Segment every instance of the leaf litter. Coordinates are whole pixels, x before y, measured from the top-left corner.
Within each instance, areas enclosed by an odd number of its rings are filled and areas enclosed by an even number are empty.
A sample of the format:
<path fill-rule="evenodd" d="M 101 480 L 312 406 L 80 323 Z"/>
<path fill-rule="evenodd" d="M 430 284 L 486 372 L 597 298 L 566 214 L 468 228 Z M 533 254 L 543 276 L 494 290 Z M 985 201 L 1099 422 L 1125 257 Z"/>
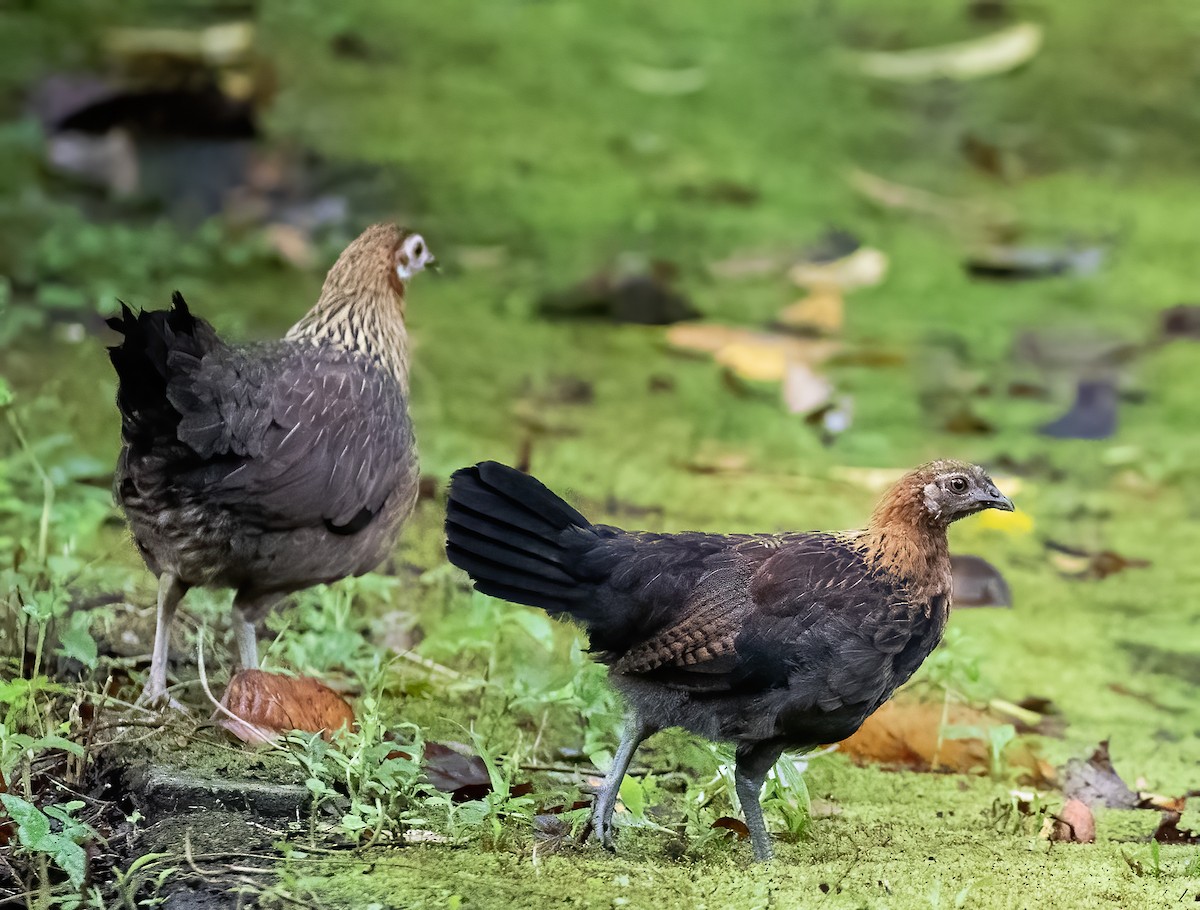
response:
<path fill-rule="evenodd" d="M 1016 69 L 1036 55 L 1042 44 L 1043 31 L 1040 25 L 1030 22 L 1022 22 L 982 37 L 934 47 L 892 51 L 857 51 L 848 54 L 848 63 L 863 75 L 882 80 L 905 83 L 921 83 L 942 80 L 962 81 L 1000 74 Z"/>
<path fill-rule="evenodd" d="M 231 678 L 220 703 L 221 707 L 214 716 L 219 716 L 218 725 L 244 743 L 260 745 L 276 742 L 283 734 L 295 730 L 321 734 L 328 741 L 337 730 L 353 726 L 355 721 L 353 709 L 341 696 L 315 678 L 268 673 L 257 669 L 247 669 L 236 672 Z"/>

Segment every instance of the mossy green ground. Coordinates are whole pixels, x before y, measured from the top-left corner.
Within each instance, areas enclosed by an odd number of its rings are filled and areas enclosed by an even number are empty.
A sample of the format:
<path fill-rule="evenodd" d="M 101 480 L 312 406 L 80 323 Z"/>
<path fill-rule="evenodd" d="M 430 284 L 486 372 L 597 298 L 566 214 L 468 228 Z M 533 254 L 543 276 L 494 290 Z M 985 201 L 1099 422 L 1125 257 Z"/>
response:
<path fill-rule="evenodd" d="M 263 3 L 262 32 L 283 86 L 268 125 L 321 150 L 402 169 L 418 188 L 403 218 L 421 229 L 449 268 L 414 284 L 408 309 L 416 344 L 413 405 L 424 471 L 438 478 L 481 458 L 513 461 L 524 437 L 513 403 L 560 373 L 593 383 L 595 403 L 552 412 L 572 433 L 536 441 L 531 466 L 544 482 L 594 505 L 594 518 L 629 524 L 736 531 L 856 526 L 870 510 L 874 493 L 836 476 L 835 466 L 905 466 L 933 457 L 1048 459 L 1062 479 L 1025 478 L 1014 498 L 1034 529 L 1017 535 L 965 522 L 951 534 L 955 550 L 986 555 L 1012 583 L 1014 610 L 956 612 L 961 659 L 978 663 L 986 690 L 1014 701 L 1033 694 L 1052 698 L 1069 722 L 1065 738 L 1040 744 L 1055 763 L 1109 738 L 1119 771 L 1171 795 L 1200 786 L 1199 486 L 1195 347 L 1178 342 L 1137 360 L 1130 373 L 1145 402 L 1122 407 L 1118 434 L 1100 443 L 1051 441 L 1032 432 L 1067 403 L 979 400 L 996 434 L 967 437 L 942 433 L 918 403 L 919 341 L 930 336 L 962 338 L 982 375 L 1004 377 L 1014 334 L 1032 326 L 1150 336 L 1158 309 L 1195 297 L 1200 188 L 1197 178 L 1199 12 L 1184 0 L 1135 9 L 1114 0 L 1013 6 L 1047 28 L 1043 51 L 1020 72 L 970 83 L 905 87 L 867 83 L 841 66 L 841 48 L 921 46 L 978 34 L 959 2 L 529 2 L 325 3 Z M 1156 876 L 1145 845 L 1114 842 L 1131 823 L 1101 815 L 1098 845 L 1053 847 L 995 818 L 1012 782 L 858 769 L 833 756 L 813 763 L 808 787 L 842 807 L 767 867 L 749 867 L 745 846 L 715 846 L 698 862 L 670 859 L 662 833 L 624 833 L 617 858 L 592 850 L 531 858 L 532 836 L 519 831 L 501 848 L 423 846 L 284 863 L 281 887 L 317 907 L 798 907 L 1143 907 L 1196 899 L 1200 847 L 1163 847 Z M 709 317 L 753 326 L 796 296 L 781 275 L 738 281 L 712 279 L 705 265 L 743 251 L 791 252 L 836 224 L 890 256 L 888 280 L 849 298 L 845 338 L 911 351 L 907 366 L 840 366 L 833 377 L 855 400 L 854 426 L 830 449 L 771 396 L 737 396 L 710 363 L 667 355 L 659 329 L 541 322 L 531 312 L 539 292 L 572 283 L 626 250 L 679 263 L 683 287 Z M 960 236 L 940 222 L 871 207 L 842 178 L 852 164 L 925 189 L 1006 206 L 1041 237 L 1113 237 L 1113 253 L 1096 276 L 1011 284 L 972 281 L 963 273 Z M 118 446 L 111 377 L 101 344 L 28 343 L 6 353 L 3 369 L 24 398 L 43 397 L 26 418 L 39 431 L 69 425 L 85 454 L 110 460 Z M 315 296 L 321 275 L 258 271 L 250 275 L 202 274 L 183 287 L 193 307 L 223 329 L 269 335 L 290 324 Z M 1042 550 L 1042 538 L 1112 550 L 1153 563 L 1094 583 L 1064 579 Z M 703 68 L 703 89 L 677 98 L 640 94 L 622 79 L 628 65 Z M 427 691 L 388 709 L 460 739 L 472 707 Z M 1007 185 L 974 171 L 959 150 L 968 132 L 1013 149 L 1028 175 Z M 405 538 L 402 559 L 425 570 L 441 564 L 437 503 L 426 503 Z M 698 200 L 688 188 L 735 180 L 760 193 L 752 206 Z M 748 469 L 714 476 L 684 469 L 699 451 L 740 452 Z M 33 72 L 35 50 L 73 60 L 48 38 L 13 51 L 4 76 Z M 121 291 L 135 305 L 162 304 L 180 278 Z M 369 49 L 365 60 L 335 58 L 330 38 L 357 31 Z M 445 605 L 410 583 L 399 594 L 423 597 L 418 621 L 443 622 Z M 461 269 L 464 248 L 503 247 L 492 268 Z M 88 556 L 135 565 L 117 536 Z M 646 518 L 605 512 L 606 501 L 662 510 Z M 486 728 L 502 748 L 514 732 L 495 721 Z M 651 378 L 666 376 L 674 390 L 651 394 Z M 30 16 L 39 36 L 55 28 Z"/>

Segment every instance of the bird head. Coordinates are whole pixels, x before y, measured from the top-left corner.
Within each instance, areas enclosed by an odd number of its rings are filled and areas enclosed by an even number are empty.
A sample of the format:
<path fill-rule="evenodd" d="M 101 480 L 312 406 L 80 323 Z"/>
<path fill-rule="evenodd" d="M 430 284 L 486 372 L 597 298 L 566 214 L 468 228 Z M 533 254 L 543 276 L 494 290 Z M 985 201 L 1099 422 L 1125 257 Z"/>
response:
<path fill-rule="evenodd" d="M 1003 495 L 982 467 L 964 462 L 945 460 L 930 463 L 917 469 L 905 478 L 913 491 L 919 493 L 917 501 L 927 517 L 937 524 L 946 524 L 987 509 L 1014 511 L 1014 506 L 1010 499 Z"/>
<path fill-rule="evenodd" d="M 402 284 L 407 282 L 414 275 L 428 267 L 431 271 L 437 271 L 437 263 L 422 235 L 413 231 L 401 230 L 392 254 L 392 267 L 397 280 Z"/>

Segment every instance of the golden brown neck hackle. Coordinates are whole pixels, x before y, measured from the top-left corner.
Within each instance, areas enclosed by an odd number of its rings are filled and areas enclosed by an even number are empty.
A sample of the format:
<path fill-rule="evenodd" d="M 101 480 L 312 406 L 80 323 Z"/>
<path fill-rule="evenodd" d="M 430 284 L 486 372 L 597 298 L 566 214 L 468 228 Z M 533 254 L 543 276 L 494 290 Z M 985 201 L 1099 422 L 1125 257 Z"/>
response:
<path fill-rule="evenodd" d="M 408 391 L 408 337 L 404 320 L 405 286 L 395 271 L 394 253 L 407 234 L 393 224 L 377 224 L 367 229 L 345 249 L 328 273 L 319 299 L 313 308 L 287 332 L 287 339 L 308 340 L 316 344 L 331 344 L 344 350 L 360 352 L 372 358 Z"/>
<path fill-rule="evenodd" d="M 879 568 L 905 580 L 916 598 L 924 599 L 939 594 L 950 596 L 951 576 L 947 534 L 948 521 L 927 509 L 925 488 L 944 463 L 936 462 L 910 471 L 888 491 L 878 504 L 866 529 L 857 541 L 871 561 Z"/>

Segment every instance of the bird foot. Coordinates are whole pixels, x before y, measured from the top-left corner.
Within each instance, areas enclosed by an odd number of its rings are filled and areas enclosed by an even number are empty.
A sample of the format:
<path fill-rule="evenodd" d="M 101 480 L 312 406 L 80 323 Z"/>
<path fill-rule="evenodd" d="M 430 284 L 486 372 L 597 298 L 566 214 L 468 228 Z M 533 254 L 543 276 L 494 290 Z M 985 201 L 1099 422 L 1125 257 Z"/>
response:
<path fill-rule="evenodd" d="M 165 688 L 158 688 L 148 683 L 134 704 L 141 707 L 158 711 L 173 710 L 188 714 L 188 708 L 171 695 Z"/>
<path fill-rule="evenodd" d="M 616 852 L 613 840 L 613 827 L 611 819 L 606 822 L 599 818 L 594 810 L 580 834 L 579 841 L 581 845 L 586 843 L 589 839 L 594 838 L 599 842 L 602 847 L 610 852 Z"/>

